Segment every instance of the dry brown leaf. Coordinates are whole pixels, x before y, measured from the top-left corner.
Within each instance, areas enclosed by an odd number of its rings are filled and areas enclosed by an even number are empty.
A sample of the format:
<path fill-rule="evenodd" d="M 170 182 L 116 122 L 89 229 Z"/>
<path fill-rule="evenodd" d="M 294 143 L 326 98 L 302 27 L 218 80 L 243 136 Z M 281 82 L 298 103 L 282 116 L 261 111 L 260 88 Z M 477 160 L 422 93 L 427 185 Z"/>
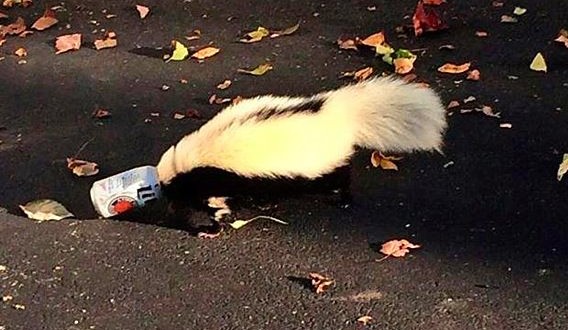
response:
<path fill-rule="evenodd" d="M 27 56 L 27 52 L 25 48 L 21 47 L 17 49 L 14 53 L 15 55 L 19 57 L 23 57 Z"/>
<path fill-rule="evenodd" d="M 46 9 L 42 17 L 35 21 L 31 28 L 35 29 L 39 31 L 42 31 L 56 24 L 58 21 L 56 17 L 55 12 L 50 9 Z"/>
<path fill-rule="evenodd" d="M 109 31 L 105 34 L 104 39 L 98 39 L 94 41 L 94 45 L 97 50 L 103 49 L 106 48 L 112 48 L 117 46 L 117 41 L 115 32 Z"/>
<path fill-rule="evenodd" d="M 366 79 L 371 76 L 373 72 L 373 68 L 371 67 L 365 67 L 365 68 L 358 70 L 354 73 L 354 79 L 358 81 L 362 81 Z"/>
<path fill-rule="evenodd" d="M 514 17 L 507 15 L 502 15 L 501 18 L 501 22 L 504 23 L 514 23 L 518 22 L 518 19 Z"/>
<path fill-rule="evenodd" d="M 557 37 L 554 41 L 562 43 L 564 43 L 564 44 L 568 49 L 568 37 L 564 36 L 565 35 L 561 35 Z"/>
<path fill-rule="evenodd" d="M 56 42 L 55 46 L 56 50 L 56 54 L 60 54 L 69 51 L 73 50 L 77 50 L 80 48 L 81 44 L 81 34 L 71 34 L 67 35 L 63 35 L 56 38 Z"/>
<path fill-rule="evenodd" d="M 441 5 L 441 4 L 446 2 L 446 0 L 422 0 L 424 4 L 429 5 Z"/>
<path fill-rule="evenodd" d="M 185 115 L 178 112 L 175 112 L 173 116 L 173 118 L 177 120 L 184 119 L 186 116 Z"/>
<path fill-rule="evenodd" d="M 452 102 L 451 100 L 447 106 L 447 109 L 453 109 L 451 108 L 459 107 L 460 105 L 459 101 L 456 100 L 452 100 Z"/>
<path fill-rule="evenodd" d="M 144 19 L 148 14 L 150 10 L 148 7 L 141 5 L 137 4 L 136 7 L 137 10 L 141 19 Z"/>
<path fill-rule="evenodd" d="M 83 160 L 78 160 L 74 158 L 67 158 L 67 165 L 68 169 L 72 170 L 73 173 L 78 176 L 91 176 L 96 175 L 99 171 L 98 164 L 91 162 Z"/>
<path fill-rule="evenodd" d="M 230 98 L 220 98 L 215 94 L 213 94 L 209 99 L 209 104 L 221 104 L 228 103 L 232 101 Z"/>
<path fill-rule="evenodd" d="M 366 315 L 364 316 L 362 316 L 357 319 L 357 322 L 359 322 L 366 326 L 367 325 L 374 319 L 370 316 Z"/>
<path fill-rule="evenodd" d="M 192 58 L 195 58 L 199 60 L 203 60 L 203 59 L 211 57 L 218 53 L 219 53 L 220 49 L 219 48 L 211 47 L 207 47 L 198 51 L 191 55 Z"/>
<path fill-rule="evenodd" d="M 31 0 L 4 0 L 2 4 L 5 7 L 12 7 L 15 5 L 19 5 L 25 8 L 31 5 L 32 5 L 33 1 Z"/>
<path fill-rule="evenodd" d="M 247 74 L 258 76 L 263 75 L 274 68 L 273 67 L 271 64 L 266 63 L 260 65 L 256 68 L 252 70 L 240 69 L 237 70 L 237 72 Z"/>
<path fill-rule="evenodd" d="M 487 116 L 496 118 L 500 118 L 500 114 L 499 112 L 497 113 L 494 112 L 492 107 L 485 105 L 484 104 L 480 110 L 483 114 Z"/>
<path fill-rule="evenodd" d="M 402 159 L 402 157 L 389 156 L 385 156 L 381 153 L 377 151 L 373 151 L 371 155 L 371 162 L 372 166 L 376 168 L 379 167 L 384 170 L 393 170 L 397 171 L 398 167 L 394 162 Z"/>
<path fill-rule="evenodd" d="M 299 29 L 300 24 L 299 22 L 293 26 L 290 27 L 283 30 L 273 31 L 270 36 L 270 38 L 274 38 L 282 36 L 290 35 L 294 33 Z"/>
<path fill-rule="evenodd" d="M 102 119 L 111 117 L 111 112 L 105 109 L 99 108 L 98 108 L 93 111 L 92 116 L 93 118 Z"/>
<path fill-rule="evenodd" d="M 232 84 L 231 80 L 228 80 L 228 79 L 224 81 L 216 86 L 218 89 L 223 90 L 228 88 Z"/>
<path fill-rule="evenodd" d="M 25 31 L 26 27 L 24 19 L 20 17 L 18 17 L 15 22 L 12 23 L 6 26 L 0 25 L 0 36 L 9 35 L 16 35 L 21 33 Z"/>
<path fill-rule="evenodd" d="M 345 49 L 358 50 L 357 46 L 356 45 L 356 41 L 353 39 L 343 39 L 341 38 L 337 40 L 337 43 L 340 49 Z"/>
<path fill-rule="evenodd" d="M 417 57 L 408 58 L 400 57 L 402 58 L 397 58 L 393 60 L 393 64 L 395 68 L 395 72 L 402 75 L 406 74 L 410 72 L 414 69 L 413 63 L 415 62 L 416 58 Z"/>
<path fill-rule="evenodd" d="M 388 241 L 382 244 L 380 252 L 384 254 L 388 257 L 388 256 L 397 257 L 403 257 L 410 252 L 410 249 L 415 249 L 420 247 L 420 245 L 412 244 L 408 240 L 404 239 L 398 240 L 394 240 Z"/>
<path fill-rule="evenodd" d="M 313 272 L 309 274 L 313 288 L 314 288 L 315 292 L 319 294 L 325 292 L 329 287 L 335 283 L 335 281 L 331 278 L 325 276 L 318 273 L 313 273 Z"/>
<path fill-rule="evenodd" d="M 457 74 L 465 72 L 469 70 L 472 63 L 468 62 L 460 65 L 453 64 L 451 63 L 447 63 L 438 68 L 438 72 L 454 74 Z"/>
<path fill-rule="evenodd" d="M 484 31 L 476 31 L 475 34 L 477 37 L 487 37 L 488 35 L 488 33 Z"/>
<path fill-rule="evenodd" d="M 480 71 L 476 69 L 469 71 L 467 76 L 466 79 L 476 81 L 480 80 Z"/>
<path fill-rule="evenodd" d="M 402 80 L 408 83 L 410 83 L 416 80 L 419 77 L 415 74 L 411 73 L 411 74 L 404 75 L 402 78 Z"/>
<path fill-rule="evenodd" d="M 382 45 L 385 41 L 385 37 L 383 32 L 382 31 L 371 35 L 360 41 L 361 44 L 372 47 L 377 47 L 375 46 Z"/>

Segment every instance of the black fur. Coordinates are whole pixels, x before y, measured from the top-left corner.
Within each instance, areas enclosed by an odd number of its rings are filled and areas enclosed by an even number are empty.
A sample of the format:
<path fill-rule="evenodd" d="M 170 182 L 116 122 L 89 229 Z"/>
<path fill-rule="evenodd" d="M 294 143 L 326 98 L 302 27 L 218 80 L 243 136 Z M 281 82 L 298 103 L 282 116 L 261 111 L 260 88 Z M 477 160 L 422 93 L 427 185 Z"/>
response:
<path fill-rule="evenodd" d="M 327 194 L 339 190 L 342 204 L 347 204 L 351 202 L 350 189 L 350 164 L 337 169 L 333 172 L 313 180 L 302 178 L 277 178 L 273 179 L 263 178 L 246 178 L 231 172 L 212 167 L 203 167 L 194 169 L 190 172 L 177 175 L 169 184 L 161 186 L 164 195 L 170 202 L 175 211 L 180 210 L 186 212 L 190 209 L 198 211 L 212 211 L 207 205 L 207 198 L 212 197 L 228 197 L 235 201 L 253 201 L 263 203 L 270 203 L 286 197 L 307 193 L 314 194 Z"/>
<path fill-rule="evenodd" d="M 321 110 L 325 102 L 325 98 L 321 97 L 314 97 L 298 105 L 284 108 L 277 107 L 273 108 L 266 108 L 258 112 L 256 112 L 246 117 L 239 120 L 241 124 L 251 120 L 258 122 L 267 120 L 272 119 L 283 116 L 288 116 L 299 113 L 310 113 L 315 114 Z"/>

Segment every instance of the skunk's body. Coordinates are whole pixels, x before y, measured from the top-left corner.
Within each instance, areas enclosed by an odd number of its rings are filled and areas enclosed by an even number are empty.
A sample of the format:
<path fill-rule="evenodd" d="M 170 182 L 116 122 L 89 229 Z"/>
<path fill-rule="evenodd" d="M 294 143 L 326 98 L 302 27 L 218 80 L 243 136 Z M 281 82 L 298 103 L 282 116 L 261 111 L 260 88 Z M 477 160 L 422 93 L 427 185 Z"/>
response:
<path fill-rule="evenodd" d="M 157 168 L 166 195 L 185 194 L 188 200 L 198 200 L 213 196 L 228 196 L 249 188 L 243 182 L 258 182 L 266 186 L 275 179 L 309 182 L 322 180 L 347 165 L 357 147 L 397 153 L 424 150 L 440 150 L 443 133 L 446 127 L 445 110 L 438 96 L 430 89 L 417 84 L 409 84 L 390 78 L 377 78 L 308 97 L 280 97 L 268 95 L 244 100 L 223 110 L 198 130 L 184 137 L 162 155 Z M 205 174 L 217 173 L 222 173 L 239 186 L 208 184 Z"/>

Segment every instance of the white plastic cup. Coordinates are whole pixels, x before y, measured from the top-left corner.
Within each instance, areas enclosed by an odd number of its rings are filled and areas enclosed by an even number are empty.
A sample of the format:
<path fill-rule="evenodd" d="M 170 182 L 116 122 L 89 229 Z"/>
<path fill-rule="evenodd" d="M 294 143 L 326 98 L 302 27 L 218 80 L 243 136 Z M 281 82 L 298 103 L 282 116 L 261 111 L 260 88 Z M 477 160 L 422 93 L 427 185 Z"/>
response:
<path fill-rule="evenodd" d="M 156 168 L 152 166 L 142 166 L 126 171 L 117 174 L 98 181 L 94 182 L 90 191 L 91 200 L 96 211 L 103 217 L 108 218 L 128 211 L 137 207 L 142 207 L 148 202 L 160 198 L 161 192 L 159 181 Z"/>

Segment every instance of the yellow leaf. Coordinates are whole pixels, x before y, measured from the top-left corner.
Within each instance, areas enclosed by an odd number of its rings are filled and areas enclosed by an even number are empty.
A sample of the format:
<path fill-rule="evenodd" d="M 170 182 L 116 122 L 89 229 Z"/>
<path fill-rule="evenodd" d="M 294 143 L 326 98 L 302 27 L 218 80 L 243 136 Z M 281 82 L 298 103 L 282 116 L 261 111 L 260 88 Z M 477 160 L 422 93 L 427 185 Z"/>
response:
<path fill-rule="evenodd" d="M 189 52 L 186 46 L 185 46 L 180 42 L 173 40 L 172 43 L 172 47 L 174 50 L 171 56 L 165 61 L 168 62 L 173 60 L 175 61 L 179 61 L 184 60 L 189 56 Z"/>
<path fill-rule="evenodd" d="M 563 155 L 563 160 L 559 166 L 559 168 L 557 174 L 557 180 L 560 181 L 564 175 L 565 174 L 568 172 L 568 153 L 567 153 Z"/>
<path fill-rule="evenodd" d="M 196 58 L 200 60 L 213 56 L 219 52 L 221 50 L 220 49 L 213 47 L 207 47 L 205 48 L 204 48 L 191 55 L 192 58 Z"/>
<path fill-rule="evenodd" d="M 248 224 L 256 220 L 262 219 L 266 219 L 271 220 L 280 224 L 287 225 L 288 223 L 279 219 L 273 217 L 267 216 L 257 216 L 247 220 L 237 220 L 231 223 L 229 223 L 230 226 L 235 229 L 239 229 Z"/>
<path fill-rule="evenodd" d="M 534 58 L 530 65 L 530 69 L 536 71 L 542 71 L 547 72 L 547 66 L 544 58 L 542 54 L 539 52 Z"/>
<path fill-rule="evenodd" d="M 265 28 L 261 26 L 259 26 L 256 31 L 249 32 L 245 35 L 249 38 L 244 38 L 239 40 L 240 42 L 247 43 L 252 43 L 260 41 L 263 38 L 269 35 L 269 31 Z"/>
<path fill-rule="evenodd" d="M 267 64 L 262 64 L 260 65 L 256 68 L 252 70 L 240 69 L 237 70 L 237 72 L 242 73 L 254 75 L 258 76 L 263 75 L 267 72 L 273 69 L 273 68 L 271 64 L 265 63 Z"/>
<path fill-rule="evenodd" d="M 387 44 L 385 42 L 384 44 L 375 46 L 376 53 L 382 55 L 390 54 L 394 53 L 395 50 Z"/>
<path fill-rule="evenodd" d="M 270 34 L 270 38 L 274 38 L 282 36 L 290 35 L 297 31 L 299 29 L 300 23 L 298 22 L 297 24 L 291 27 L 287 28 L 283 30 L 277 31 L 273 31 L 271 35 Z"/>
<path fill-rule="evenodd" d="M 514 11 L 513 12 L 515 15 L 520 16 L 526 13 L 528 9 L 520 7 L 515 7 Z"/>

